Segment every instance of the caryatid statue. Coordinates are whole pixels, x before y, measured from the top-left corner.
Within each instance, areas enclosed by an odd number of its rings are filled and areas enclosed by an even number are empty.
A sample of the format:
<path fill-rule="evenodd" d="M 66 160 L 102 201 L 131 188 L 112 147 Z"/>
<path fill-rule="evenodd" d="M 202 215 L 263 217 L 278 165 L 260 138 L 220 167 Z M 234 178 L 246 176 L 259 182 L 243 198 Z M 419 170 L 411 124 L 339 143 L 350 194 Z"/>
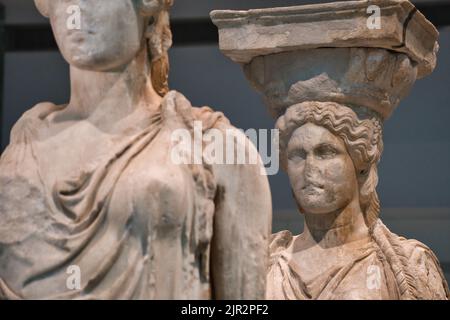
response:
<path fill-rule="evenodd" d="M 214 11 L 211 16 L 219 30 L 221 50 L 234 61 L 243 65 L 246 75 L 256 89 L 262 93 L 270 111 L 277 120 L 276 125 L 280 134 L 280 157 L 282 166 L 287 171 L 298 209 L 304 215 L 305 225 L 303 233 L 296 236 L 287 230 L 273 235 L 270 247 L 270 266 L 268 270 L 267 299 L 449 299 L 449 289 L 436 256 L 427 246 L 415 240 L 409 240 L 392 233 L 380 220 L 380 204 L 376 189 L 378 180 L 377 167 L 383 148 L 383 123 L 407 94 L 416 80 L 431 73 L 436 65 L 438 31 L 409 1 L 393 0 L 375 0 L 371 1 L 353 1 L 314 5 L 244 11 Z M 373 17 L 368 12 L 379 13 Z"/>
<path fill-rule="evenodd" d="M 239 130 L 234 129 L 223 115 L 208 108 L 194 108 L 181 93 L 168 90 L 168 50 L 172 43 L 169 16 L 172 0 L 36 0 L 37 7 L 50 21 L 59 49 L 70 66 L 71 96 L 68 104 L 40 103 L 25 113 L 13 127 L 10 144 L 0 158 L 0 299 L 260 299 L 264 297 L 271 215 L 270 189 L 260 161 L 255 164 L 223 164 L 204 161 L 176 162 L 173 151 L 179 143 L 172 135 L 179 130 L 195 135 L 195 123 L 200 124 L 200 134 L 216 129 L 222 132 L 233 130 L 238 131 L 235 141 L 250 156 L 259 159 L 257 151 Z M 212 141 L 198 143 L 207 146 Z"/>

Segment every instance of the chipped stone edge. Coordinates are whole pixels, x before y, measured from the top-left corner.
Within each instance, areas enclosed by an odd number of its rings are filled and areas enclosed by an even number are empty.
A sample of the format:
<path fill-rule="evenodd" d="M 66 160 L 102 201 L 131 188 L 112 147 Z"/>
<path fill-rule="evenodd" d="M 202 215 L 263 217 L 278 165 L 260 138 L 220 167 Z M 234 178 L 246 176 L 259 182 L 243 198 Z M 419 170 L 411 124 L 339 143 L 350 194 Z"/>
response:
<path fill-rule="evenodd" d="M 210 12 L 213 23 L 218 27 L 220 48 L 223 53 L 237 63 L 248 64 L 254 57 L 289 51 L 327 47 L 361 47 L 382 48 L 407 54 L 412 60 L 418 64 L 418 73 L 419 79 L 431 73 L 436 65 L 436 55 L 439 47 L 437 41 L 440 32 L 407 0 L 362 0 L 298 6 L 263 9 L 255 9 L 246 11 L 220 10 Z M 381 10 L 382 23 L 386 28 L 371 30 L 367 28 L 367 20 L 369 16 L 367 9 L 369 5 L 378 5 Z M 323 30 L 331 30 L 325 34 Z"/>

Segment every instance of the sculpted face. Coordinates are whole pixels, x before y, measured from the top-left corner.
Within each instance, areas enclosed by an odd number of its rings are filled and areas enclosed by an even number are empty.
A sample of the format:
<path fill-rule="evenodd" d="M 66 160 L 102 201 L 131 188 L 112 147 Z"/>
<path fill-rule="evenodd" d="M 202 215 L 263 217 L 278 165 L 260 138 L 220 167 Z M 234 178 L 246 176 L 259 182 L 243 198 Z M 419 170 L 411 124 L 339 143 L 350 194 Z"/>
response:
<path fill-rule="evenodd" d="M 287 169 L 293 191 L 297 202 L 302 212 L 312 214 L 323 214 L 330 213 L 347 206 L 358 194 L 358 184 L 353 162 L 347 151 L 343 140 L 324 128 L 308 122 L 294 132 L 288 144 L 287 151 L 288 160 Z"/>
<path fill-rule="evenodd" d="M 36 4 L 41 12 L 49 17 L 54 34 L 60 50 L 67 62 L 71 65 L 81 69 L 97 71 L 111 71 L 129 63 L 137 54 L 142 46 L 146 20 L 143 14 L 150 15 L 158 10 L 157 1 L 148 1 L 145 9 L 141 3 L 145 0 L 35 0 Z M 80 29 L 75 29 L 69 25 L 76 13 L 72 6 L 77 6 L 79 13 Z"/>

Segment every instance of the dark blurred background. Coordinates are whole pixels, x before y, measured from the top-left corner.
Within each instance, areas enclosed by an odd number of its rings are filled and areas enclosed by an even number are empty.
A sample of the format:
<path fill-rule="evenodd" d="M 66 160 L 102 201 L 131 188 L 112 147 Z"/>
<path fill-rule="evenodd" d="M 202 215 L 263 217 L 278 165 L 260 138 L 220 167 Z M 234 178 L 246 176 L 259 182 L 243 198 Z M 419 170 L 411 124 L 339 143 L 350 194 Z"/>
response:
<path fill-rule="evenodd" d="M 417 82 L 409 97 L 404 100 L 392 117 L 386 122 L 384 131 L 385 151 L 379 168 L 380 182 L 378 188 L 382 204 L 382 218 L 392 231 L 406 237 L 418 239 L 432 248 L 440 260 L 447 277 L 450 281 L 450 16 L 450 0 L 411 1 L 440 29 L 440 49 L 437 68 L 432 75 Z M 274 122 L 269 116 L 260 96 L 253 90 L 245 79 L 240 67 L 223 56 L 218 49 L 217 31 L 209 19 L 209 11 L 216 9 L 244 9 L 296 5 L 330 1 L 282 0 L 175 0 L 172 16 L 175 46 L 171 51 L 171 69 L 170 80 L 171 88 L 182 92 L 196 105 L 208 105 L 225 113 L 235 126 L 243 129 L 254 128 L 273 128 Z M 39 102 L 66 103 L 69 97 L 69 79 L 68 66 L 57 50 L 48 21 L 39 15 L 32 0 L 0 0 L 3 8 L 0 26 L 0 70 L 3 75 L 0 93 L 0 117 L 1 151 L 8 145 L 10 129 L 22 113 Z M 274 231 L 289 229 L 295 233 L 302 232 L 303 220 L 296 210 L 286 175 L 282 172 L 270 177 L 274 209 Z"/>

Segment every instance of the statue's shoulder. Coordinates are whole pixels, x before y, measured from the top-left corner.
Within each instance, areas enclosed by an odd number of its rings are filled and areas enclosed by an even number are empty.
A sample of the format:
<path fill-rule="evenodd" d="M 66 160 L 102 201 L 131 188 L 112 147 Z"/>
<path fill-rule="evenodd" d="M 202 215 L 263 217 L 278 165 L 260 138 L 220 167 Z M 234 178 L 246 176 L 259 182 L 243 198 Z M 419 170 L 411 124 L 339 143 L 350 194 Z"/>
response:
<path fill-rule="evenodd" d="M 212 108 L 204 106 L 202 107 L 198 107 L 192 106 L 191 102 L 182 94 L 178 91 L 172 90 L 165 95 L 162 102 L 162 116 L 165 121 L 170 120 L 175 118 L 182 119 L 188 127 L 193 127 L 196 120 L 197 121 L 201 122 L 203 131 L 214 128 L 221 129 L 232 127 L 229 121 L 222 112 L 215 112 Z"/>
<path fill-rule="evenodd" d="M 202 107 L 193 107 L 192 111 L 194 116 L 195 120 L 201 121 L 206 129 L 211 129 L 213 128 L 221 130 L 225 129 L 236 129 L 222 112 L 215 111 L 210 107 L 204 106 Z"/>
<path fill-rule="evenodd" d="M 397 236 L 407 260 L 408 268 L 415 277 L 417 286 L 419 286 L 418 291 L 424 294 L 424 299 L 450 299 L 450 291 L 442 269 L 438 259 L 432 250 L 428 246 L 417 240 L 413 239 L 407 239 L 403 237 Z"/>
<path fill-rule="evenodd" d="M 236 148 L 245 152 L 243 159 L 251 159 L 243 165 L 251 165 L 255 167 L 253 170 L 258 175 L 260 175 L 262 164 L 258 150 L 243 131 L 233 126 L 226 116 L 221 112 L 215 111 L 210 107 L 205 106 L 201 107 L 192 106 L 189 100 L 182 94 L 176 91 L 170 91 L 164 98 L 162 104 L 162 117 L 168 127 L 172 126 L 170 123 L 174 124 L 174 120 L 178 123 L 183 122 L 185 126 L 193 132 L 200 124 L 203 138 L 207 138 L 207 133 L 216 133 L 221 135 L 223 142 L 228 141 L 232 138 L 231 142 L 235 144 Z M 223 152 L 226 152 L 227 144 L 222 142 Z M 212 139 L 205 139 L 205 145 L 212 143 Z M 231 170 L 238 170 L 238 166 L 226 167 Z"/>
<path fill-rule="evenodd" d="M 402 253 L 402 258 L 411 259 L 418 256 L 435 259 L 437 262 L 437 259 L 433 252 L 428 246 L 421 242 L 417 240 L 413 239 L 409 239 L 399 235 L 391 231 L 387 226 L 383 224 L 381 220 L 378 220 L 377 224 L 378 228 L 387 238 L 395 251 Z"/>
<path fill-rule="evenodd" d="M 425 261 L 429 261 L 431 264 L 435 265 L 440 268 L 438 260 L 436 256 L 432 250 L 428 246 L 421 242 L 415 239 L 408 239 L 401 236 L 395 235 L 402 247 L 404 252 L 410 263 L 417 264 L 421 264 Z"/>
<path fill-rule="evenodd" d="M 272 255 L 276 255 L 290 247 L 294 239 L 294 238 L 293 234 L 289 231 L 285 230 L 271 235 L 269 248 L 271 256 Z"/>
<path fill-rule="evenodd" d="M 171 91 L 166 94 L 161 104 L 162 112 L 163 128 L 170 130 L 177 128 L 187 129 L 192 134 L 194 139 L 202 139 L 203 143 L 201 150 L 204 161 L 207 156 L 218 185 L 234 193 L 234 197 L 243 197 L 236 185 L 246 186 L 248 192 L 254 194 L 254 198 L 242 199 L 242 201 L 271 207 L 270 189 L 262 160 L 256 147 L 243 131 L 234 127 L 222 112 L 218 112 L 209 107 L 194 107 L 186 97 L 177 91 Z M 228 193 L 229 201 L 234 201 L 232 193 Z M 229 159 L 227 154 L 228 150 L 234 150 Z"/>
<path fill-rule="evenodd" d="M 396 279 L 404 293 L 411 298 L 431 300 L 440 299 L 447 299 L 450 297 L 448 285 L 437 258 L 431 249 L 427 246 L 419 241 L 412 239 L 407 239 L 392 232 L 379 220 L 372 226 L 372 234 L 379 247 L 387 259 L 393 270 L 398 270 L 395 275 Z"/>
<path fill-rule="evenodd" d="M 10 144 L 19 143 L 22 139 L 23 133 L 27 131 L 32 131 L 36 129 L 43 119 L 49 114 L 59 108 L 58 106 L 50 102 L 43 102 L 39 103 L 22 114 L 22 115 L 19 119 L 14 125 L 11 131 L 10 140 Z"/>
<path fill-rule="evenodd" d="M 291 232 L 287 230 L 284 230 L 271 235 L 269 243 L 269 255 L 268 274 L 271 274 L 273 276 L 276 274 L 280 274 L 281 270 L 280 267 L 287 262 L 286 256 L 289 256 L 288 251 L 295 239 L 295 238 Z"/>

